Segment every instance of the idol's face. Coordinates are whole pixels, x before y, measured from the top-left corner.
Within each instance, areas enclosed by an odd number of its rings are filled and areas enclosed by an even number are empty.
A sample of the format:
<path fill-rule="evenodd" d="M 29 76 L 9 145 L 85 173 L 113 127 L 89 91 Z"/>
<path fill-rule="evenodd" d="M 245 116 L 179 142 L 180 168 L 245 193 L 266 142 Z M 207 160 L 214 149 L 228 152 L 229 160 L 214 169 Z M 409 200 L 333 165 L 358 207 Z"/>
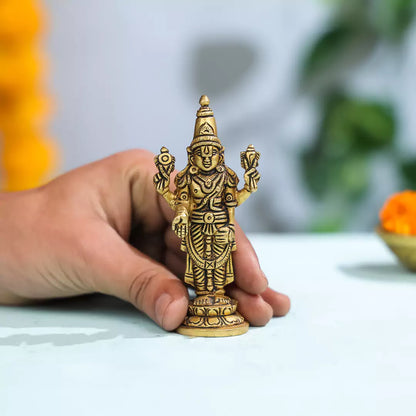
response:
<path fill-rule="evenodd" d="M 214 146 L 210 145 L 204 145 L 196 148 L 193 153 L 193 161 L 196 166 L 203 171 L 210 171 L 216 168 L 220 160 L 220 152 L 218 148 Z"/>

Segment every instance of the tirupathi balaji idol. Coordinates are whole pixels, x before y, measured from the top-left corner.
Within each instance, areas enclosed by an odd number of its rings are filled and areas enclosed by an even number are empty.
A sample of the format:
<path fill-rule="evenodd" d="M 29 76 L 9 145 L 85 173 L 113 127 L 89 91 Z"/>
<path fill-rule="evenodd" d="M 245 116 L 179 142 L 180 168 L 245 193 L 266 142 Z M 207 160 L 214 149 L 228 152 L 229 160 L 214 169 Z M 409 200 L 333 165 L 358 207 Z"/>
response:
<path fill-rule="evenodd" d="M 206 336 L 210 337 L 238 335 L 247 332 L 248 324 L 237 311 L 237 301 L 225 295 L 225 287 L 234 281 L 234 275 L 232 259 L 232 252 L 236 250 L 235 233 L 235 208 L 245 201 L 251 193 L 255 192 L 260 178 L 257 168 L 260 155 L 251 144 L 241 155 L 241 165 L 245 171 L 244 177 L 245 181 L 243 189 L 237 190 L 238 178 L 236 173 L 224 164 L 224 149 L 217 135 L 217 129 L 213 112 L 209 106 L 209 99 L 204 94 L 199 101 L 201 106 L 197 112 L 193 141 L 187 149 L 188 161 L 186 167 L 175 176 L 175 192 L 169 191 L 170 175 L 174 169 L 175 159 L 166 148 L 162 147 L 161 153 L 154 159 L 159 172 L 154 176 L 154 183 L 157 190 L 166 200 L 176 213 L 172 226 L 175 233 L 181 240 L 181 249 L 187 253 L 184 281 L 195 289 L 196 297 L 189 302 L 188 313 L 183 323 L 176 331 L 182 334 L 193 336 Z"/>

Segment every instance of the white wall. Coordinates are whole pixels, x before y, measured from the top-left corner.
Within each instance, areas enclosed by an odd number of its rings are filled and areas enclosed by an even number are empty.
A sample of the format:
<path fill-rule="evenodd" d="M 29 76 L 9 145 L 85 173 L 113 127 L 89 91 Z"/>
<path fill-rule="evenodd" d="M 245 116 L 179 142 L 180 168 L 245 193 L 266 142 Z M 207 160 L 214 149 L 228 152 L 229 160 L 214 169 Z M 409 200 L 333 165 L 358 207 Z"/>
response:
<path fill-rule="evenodd" d="M 51 25 L 48 46 L 52 64 L 51 90 L 55 96 L 58 110 L 53 123 L 53 131 L 63 150 L 65 170 L 124 149 L 142 147 L 157 152 L 163 144 L 177 157 L 177 168 L 182 168 L 186 159 L 185 148 L 191 141 L 199 96 L 203 93 L 209 96 L 217 121 L 219 135 L 226 148 L 226 162 L 243 177 L 239 165 L 239 152 L 252 142 L 262 154 L 260 191 L 238 211 L 237 217 L 247 230 L 301 230 L 317 208 L 303 189 L 297 165 L 296 155 L 312 138 L 316 122 L 315 108 L 307 99 L 296 96 L 298 69 L 307 47 L 324 27 L 329 13 L 326 3 L 307 0 L 253 1 L 205 1 L 73 0 L 67 1 L 43 0 L 49 11 Z M 380 92 L 380 84 L 387 82 L 390 91 L 397 92 L 397 75 L 382 73 L 389 56 L 387 51 L 376 62 L 363 69 L 363 78 L 354 81 L 358 89 L 363 84 L 375 93 Z M 410 73 L 416 54 L 415 46 L 409 45 L 413 58 L 401 63 L 400 89 L 410 95 L 409 85 L 414 83 L 414 73 Z M 414 97 L 401 102 L 403 117 L 412 117 Z M 371 218 L 351 224 L 352 229 L 367 226 Z M 415 122 L 407 125 L 406 137 L 412 136 L 416 129 Z M 381 194 L 390 192 L 396 182 L 392 182 Z M 374 72 L 380 74 L 379 83 Z"/>

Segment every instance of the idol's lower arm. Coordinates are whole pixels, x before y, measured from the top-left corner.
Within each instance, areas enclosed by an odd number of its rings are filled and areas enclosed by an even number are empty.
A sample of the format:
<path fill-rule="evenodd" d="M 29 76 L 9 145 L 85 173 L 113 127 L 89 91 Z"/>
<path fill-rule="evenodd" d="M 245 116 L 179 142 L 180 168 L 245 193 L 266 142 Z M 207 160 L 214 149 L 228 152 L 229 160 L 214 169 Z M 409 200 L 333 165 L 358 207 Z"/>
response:
<path fill-rule="evenodd" d="M 250 190 L 249 192 L 244 186 L 244 188 L 238 191 L 237 190 L 236 196 L 237 202 L 237 206 L 241 205 L 242 203 L 246 201 L 251 194 Z"/>
<path fill-rule="evenodd" d="M 159 192 L 168 203 L 173 210 L 175 210 L 175 198 L 176 200 L 174 193 L 169 190 L 169 188 L 167 188 Z"/>
<path fill-rule="evenodd" d="M 188 216 L 188 203 L 182 202 L 180 203 L 178 203 L 174 209 L 175 209 L 177 217 L 178 216 Z"/>
<path fill-rule="evenodd" d="M 235 223 L 235 208 L 231 207 L 233 208 L 228 208 L 229 223 L 230 225 L 234 225 Z"/>

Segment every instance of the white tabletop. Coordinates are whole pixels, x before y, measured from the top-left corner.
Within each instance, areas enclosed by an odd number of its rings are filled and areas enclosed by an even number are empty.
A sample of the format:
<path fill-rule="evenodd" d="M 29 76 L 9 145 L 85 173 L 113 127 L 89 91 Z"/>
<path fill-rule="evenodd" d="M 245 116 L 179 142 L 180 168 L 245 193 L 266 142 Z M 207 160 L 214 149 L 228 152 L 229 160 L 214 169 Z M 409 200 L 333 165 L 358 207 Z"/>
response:
<path fill-rule="evenodd" d="M 78 415 L 98 416 L 117 415 L 226 415 L 308 415 L 414 415 L 416 410 L 416 276 L 402 269 L 375 235 L 355 235 L 321 236 L 253 236 L 252 240 L 271 285 L 291 296 L 293 308 L 287 317 L 272 320 L 265 328 L 252 328 L 243 336 L 217 339 L 189 338 L 162 330 L 128 304 L 104 296 L 92 296 L 24 308 L 0 307 L 0 416 L 30 415 L 55 416 Z"/>

